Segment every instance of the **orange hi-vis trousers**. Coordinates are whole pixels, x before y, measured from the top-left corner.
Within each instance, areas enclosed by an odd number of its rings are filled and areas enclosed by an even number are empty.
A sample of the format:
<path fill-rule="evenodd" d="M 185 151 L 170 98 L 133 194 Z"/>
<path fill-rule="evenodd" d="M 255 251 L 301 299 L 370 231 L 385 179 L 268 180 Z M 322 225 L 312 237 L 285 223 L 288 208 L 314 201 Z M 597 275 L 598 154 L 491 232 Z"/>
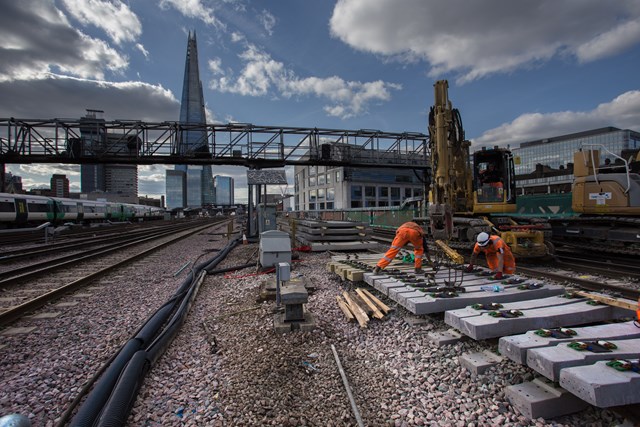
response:
<path fill-rule="evenodd" d="M 385 253 L 384 257 L 379 260 L 377 266 L 383 269 L 386 268 L 397 255 L 401 248 L 410 242 L 414 247 L 415 260 L 414 265 L 415 268 L 421 268 L 424 251 L 422 237 L 421 233 L 413 229 L 406 227 L 400 227 L 397 231 L 394 239 L 389 250 Z"/>

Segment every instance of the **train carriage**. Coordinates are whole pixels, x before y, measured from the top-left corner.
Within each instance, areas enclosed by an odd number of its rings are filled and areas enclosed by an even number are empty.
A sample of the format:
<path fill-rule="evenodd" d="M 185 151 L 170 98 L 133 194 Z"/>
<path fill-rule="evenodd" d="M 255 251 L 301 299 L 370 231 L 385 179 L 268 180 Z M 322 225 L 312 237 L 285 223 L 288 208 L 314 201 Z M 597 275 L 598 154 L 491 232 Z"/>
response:
<path fill-rule="evenodd" d="M 0 193 L 0 224 L 4 227 L 23 227 L 29 225 L 36 225 L 48 222 L 57 225 L 67 222 L 79 222 L 86 223 L 104 221 L 129 221 L 153 219 L 160 219 L 164 217 L 164 209 L 159 207 L 112 202 L 71 199 L 30 195 Z"/>

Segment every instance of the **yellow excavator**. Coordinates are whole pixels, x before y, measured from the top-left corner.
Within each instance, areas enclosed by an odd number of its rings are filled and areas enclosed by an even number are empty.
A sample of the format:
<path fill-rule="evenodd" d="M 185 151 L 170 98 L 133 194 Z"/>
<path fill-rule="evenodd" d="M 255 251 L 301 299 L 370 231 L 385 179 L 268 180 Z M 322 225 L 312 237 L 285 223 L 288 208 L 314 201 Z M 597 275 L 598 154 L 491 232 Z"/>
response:
<path fill-rule="evenodd" d="M 554 240 L 561 244 L 596 249 L 601 252 L 609 252 L 636 255 L 640 253 L 640 176 L 637 172 L 640 152 L 629 158 L 625 158 L 609 151 L 602 145 L 584 145 L 574 156 L 574 181 L 572 189 L 572 206 L 575 216 L 562 218 L 550 218 Z M 614 159 L 613 163 L 602 162 L 601 155 Z"/>
<path fill-rule="evenodd" d="M 484 148 L 470 156 L 471 141 L 466 140 L 459 111 L 453 107 L 448 97 L 448 81 L 440 80 L 435 83 L 435 104 L 431 107 L 428 126 L 430 141 L 432 179 L 429 191 L 428 222 L 431 235 L 434 239 L 445 240 L 450 247 L 471 248 L 480 232 L 499 235 L 509 246 L 517 258 L 543 258 L 552 253 L 554 248 L 549 241 L 551 228 L 544 220 L 532 219 L 527 224 L 519 223 L 506 214 L 516 212 L 516 191 L 513 155 L 508 149 L 495 147 L 490 149 Z"/>

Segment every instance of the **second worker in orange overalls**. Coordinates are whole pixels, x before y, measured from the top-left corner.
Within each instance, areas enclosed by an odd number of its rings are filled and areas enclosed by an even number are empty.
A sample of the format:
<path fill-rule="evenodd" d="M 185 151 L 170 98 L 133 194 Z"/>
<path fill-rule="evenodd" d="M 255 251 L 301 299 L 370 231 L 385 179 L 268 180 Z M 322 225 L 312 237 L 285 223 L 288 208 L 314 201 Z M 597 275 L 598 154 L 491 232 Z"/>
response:
<path fill-rule="evenodd" d="M 409 242 L 414 246 L 414 253 L 415 257 L 414 264 L 416 274 L 423 273 L 422 266 L 422 260 L 426 249 L 426 258 L 431 263 L 426 242 L 425 233 L 421 226 L 413 222 L 406 222 L 397 229 L 396 234 L 389 250 L 385 253 L 384 257 L 379 260 L 374 270 L 374 274 L 379 274 L 381 270 L 387 267 L 397 255 L 401 248 Z"/>
<path fill-rule="evenodd" d="M 477 256 L 482 252 L 485 253 L 488 266 L 495 274 L 495 279 L 502 279 L 504 274 L 513 274 L 516 268 L 515 259 L 508 245 L 498 236 L 491 236 L 485 232 L 481 232 L 477 237 L 477 242 L 474 247 L 472 255 L 467 270 L 469 272 L 473 271 L 473 266 L 477 260 Z"/>

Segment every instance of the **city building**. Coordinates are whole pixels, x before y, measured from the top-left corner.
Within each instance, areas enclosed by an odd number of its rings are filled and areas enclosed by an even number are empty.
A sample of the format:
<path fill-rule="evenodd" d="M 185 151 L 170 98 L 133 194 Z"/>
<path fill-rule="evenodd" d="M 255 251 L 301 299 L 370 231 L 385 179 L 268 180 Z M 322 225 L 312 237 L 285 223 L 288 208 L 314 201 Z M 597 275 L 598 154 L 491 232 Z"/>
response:
<path fill-rule="evenodd" d="M 179 170 L 166 170 L 166 207 L 170 210 L 183 208 L 187 206 L 187 202 L 186 197 L 187 197 L 186 182 L 186 173 Z"/>
<path fill-rule="evenodd" d="M 4 176 L 3 184 L 3 188 L 0 188 L 1 192 L 16 194 L 23 194 L 24 192 L 22 184 L 22 180 L 21 176 L 14 175 L 10 172 L 6 172 Z"/>
<path fill-rule="evenodd" d="M 335 167 L 315 166 L 294 166 L 294 209 L 303 211 L 316 210 L 343 210 L 363 208 L 400 206 L 405 199 L 424 195 L 424 184 L 420 181 L 421 172 L 408 169 Z"/>
<path fill-rule="evenodd" d="M 69 187 L 69 180 L 66 175 L 60 174 L 53 174 L 51 180 L 51 196 L 58 197 L 69 198 L 70 194 Z"/>
<path fill-rule="evenodd" d="M 215 206 L 229 206 L 234 205 L 234 182 L 233 178 L 226 176 L 216 175 L 214 177 L 215 199 Z"/>
<path fill-rule="evenodd" d="M 186 155 L 205 154 L 209 152 L 207 143 L 206 118 L 202 85 L 199 75 L 199 70 L 196 34 L 189 32 L 188 39 L 180 114 L 180 123 L 200 125 L 203 127 L 182 131 L 180 137 L 179 154 Z M 174 170 L 184 172 L 186 181 L 186 196 L 182 207 L 199 208 L 205 205 L 213 205 L 215 201 L 212 169 L 210 165 L 201 166 L 183 165 L 176 165 Z M 179 188 L 172 188 L 173 183 L 180 185 L 173 176 L 170 180 L 168 170 L 166 177 L 167 203 L 169 207 L 169 191 L 178 192 Z"/>
<path fill-rule="evenodd" d="M 138 189 L 138 172 L 137 165 L 119 164 L 81 164 L 81 193 L 88 193 L 102 192 L 112 194 L 131 203 L 137 203 Z M 138 137 L 112 133 L 107 133 L 103 126 L 106 120 L 102 117 L 103 111 L 87 109 L 87 115 L 80 119 L 80 128 L 81 138 L 69 138 L 69 149 L 81 155 L 91 155 L 95 152 L 101 152 L 135 154 L 139 143 Z"/>
<path fill-rule="evenodd" d="M 613 127 L 607 127 L 521 143 L 519 147 L 512 150 L 516 163 L 515 169 L 517 186 L 520 194 L 560 192 L 569 192 L 573 181 L 573 168 L 574 154 L 582 147 L 589 148 L 598 148 L 602 145 L 609 151 L 619 156 L 625 151 L 640 149 L 640 133 L 627 129 L 623 130 Z M 601 161 L 615 162 L 616 158 L 602 150 L 601 155 Z"/>

